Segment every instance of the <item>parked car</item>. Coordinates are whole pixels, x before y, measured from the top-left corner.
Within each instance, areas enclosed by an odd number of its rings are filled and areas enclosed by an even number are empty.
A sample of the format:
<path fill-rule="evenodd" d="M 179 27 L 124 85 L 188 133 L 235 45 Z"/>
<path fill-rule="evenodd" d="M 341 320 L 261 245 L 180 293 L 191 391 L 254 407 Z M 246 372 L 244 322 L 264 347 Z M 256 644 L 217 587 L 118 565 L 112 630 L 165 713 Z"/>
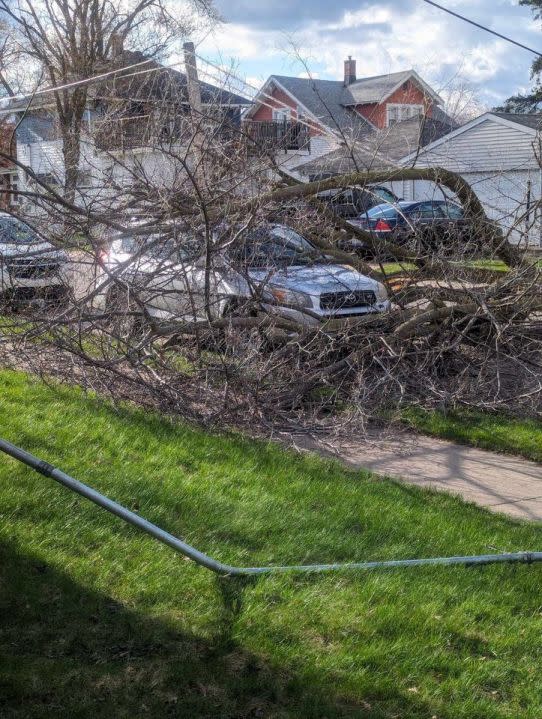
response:
<path fill-rule="evenodd" d="M 67 254 L 39 236 L 29 225 L 6 213 L 0 213 L 0 296 L 4 302 L 16 307 L 30 303 L 61 299 L 65 292 L 65 282 L 62 275 L 69 258 Z"/>
<path fill-rule="evenodd" d="M 383 186 L 377 185 L 368 185 L 364 187 L 356 186 L 344 188 L 331 189 L 323 191 L 317 194 L 317 198 L 327 203 L 336 214 L 345 219 L 355 219 L 373 207 L 382 203 L 387 203 L 396 204 L 400 199 L 390 190 Z"/>
<path fill-rule="evenodd" d="M 249 311 L 248 305 L 305 325 L 317 324 L 329 318 L 348 317 L 386 311 L 390 305 L 385 286 L 347 266 L 337 264 L 326 256 L 313 244 L 288 226 L 277 224 L 263 224 L 244 232 L 230 244 L 220 237 L 210 265 L 208 304 L 205 297 L 206 276 L 204 248 L 202 243 L 191 237 L 166 238 L 155 235 L 142 239 L 134 234 L 115 237 L 104 260 L 101 297 L 106 307 L 114 308 L 118 301 L 119 289 L 136 297 L 136 304 L 157 320 L 175 319 L 198 320 L 207 318 L 206 305 L 213 319 Z"/>
<path fill-rule="evenodd" d="M 465 217 L 463 209 L 457 204 L 448 200 L 433 200 L 431 201 L 400 201 L 393 205 L 386 203 L 378 205 L 359 215 L 351 224 L 372 233 L 376 236 L 403 245 L 411 245 L 413 249 L 424 251 L 458 249 L 465 251 L 480 250 L 473 221 Z"/>

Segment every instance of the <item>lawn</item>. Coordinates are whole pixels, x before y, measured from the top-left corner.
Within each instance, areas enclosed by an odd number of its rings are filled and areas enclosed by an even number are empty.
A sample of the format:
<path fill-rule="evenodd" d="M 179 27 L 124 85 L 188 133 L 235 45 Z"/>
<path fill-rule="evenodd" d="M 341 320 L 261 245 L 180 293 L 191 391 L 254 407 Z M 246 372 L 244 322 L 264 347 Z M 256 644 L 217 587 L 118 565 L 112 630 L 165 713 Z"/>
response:
<path fill-rule="evenodd" d="M 498 452 L 518 455 L 537 462 L 542 462 L 542 423 L 538 421 L 463 409 L 449 412 L 427 411 L 420 408 L 409 408 L 401 411 L 400 418 L 404 423 L 422 433 Z"/>
<path fill-rule="evenodd" d="M 400 570 L 328 575 L 266 577 L 244 587 L 223 581 L 61 487 L 8 458 L 0 457 L 0 716 L 4 718 L 95 717 L 269 718 L 338 717 L 446 719 L 539 718 L 542 714 L 540 679 L 542 616 L 540 565 Z M 0 434 L 62 468 L 223 561 L 245 565 L 300 562 L 322 562 L 542 549 L 542 527 L 515 522 L 452 498 L 346 470 L 329 461 L 284 452 L 277 447 L 227 435 L 217 436 L 131 408 L 117 409 L 73 389 L 50 388 L 19 373 L 0 372 Z"/>

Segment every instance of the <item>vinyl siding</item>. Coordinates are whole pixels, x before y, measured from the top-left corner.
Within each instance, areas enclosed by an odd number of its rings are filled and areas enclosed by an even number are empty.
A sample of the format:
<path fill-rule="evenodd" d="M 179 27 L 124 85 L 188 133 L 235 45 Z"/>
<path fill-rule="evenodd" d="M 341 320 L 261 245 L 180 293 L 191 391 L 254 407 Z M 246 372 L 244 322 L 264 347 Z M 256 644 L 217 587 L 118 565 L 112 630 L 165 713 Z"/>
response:
<path fill-rule="evenodd" d="M 539 210 L 531 209 L 527 218 L 529 183 L 531 208 L 542 199 L 541 172 L 537 159 L 538 138 L 524 128 L 501 122 L 488 116 L 484 121 L 436 146 L 420 152 L 415 167 L 441 167 L 458 173 L 468 182 L 482 203 L 488 216 L 498 222 L 513 243 L 528 243 L 537 246 L 541 245 L 541 219 Z M 412 195 L 405 194 L 405 199 L 423 200 L 438 197 L 439 189 L 432 183 L 418 181 L 412 184 Z"/>
<path fill-rule="evenodd" d="M 416 167 L 431 166 L 440 166 L 459 173 L 483 171 L 500 171 L 538 168 L 533 145 L 538 141 L 533 135 L 521 129 L 499 123 L 489 118 L 481 123 L 432 149 L 420 153 L 416 163 Z"/>

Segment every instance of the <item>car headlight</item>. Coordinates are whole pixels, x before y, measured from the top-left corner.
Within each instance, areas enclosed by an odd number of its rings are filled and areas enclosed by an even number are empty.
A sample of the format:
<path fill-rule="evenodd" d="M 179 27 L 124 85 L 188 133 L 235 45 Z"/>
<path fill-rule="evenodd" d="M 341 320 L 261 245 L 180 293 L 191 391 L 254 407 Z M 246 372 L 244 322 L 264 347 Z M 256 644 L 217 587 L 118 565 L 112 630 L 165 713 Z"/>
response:
<path fill-rule="evenodd" d="M 388 293 L 386 288 L 382 283 L 378 283 L 376 288 L 375 291 L 375 295 L 377 299 L 379 302 L 383 302 L 387 300 L 388 298 Z"/>
<path fill-rule="evenodd" d="M 310 307 L 313 305 L 311 297 L 305 293 L 276 287 L 278 288 L 269 288 L 269 293 L 278 304 L 289 305 L 300 307 Z"/>

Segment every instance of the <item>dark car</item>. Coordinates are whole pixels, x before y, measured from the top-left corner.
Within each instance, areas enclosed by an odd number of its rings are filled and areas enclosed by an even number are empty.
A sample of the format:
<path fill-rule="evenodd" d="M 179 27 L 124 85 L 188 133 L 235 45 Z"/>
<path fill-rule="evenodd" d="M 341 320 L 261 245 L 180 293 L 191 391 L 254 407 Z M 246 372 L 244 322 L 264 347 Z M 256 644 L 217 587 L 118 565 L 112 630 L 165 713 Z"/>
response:
<path fill-rule="evenodd" d="M 399 244 L 408 246 L 417 251 L 457 250 L 460 246 L 463 252 L 477 250 L 476 235 L 473 221 L 465 217 L 463 209 L 454 202 L 447 200 L 434 200 L 430 201 L 401 201 L 392 205 L 386 203 L 375 206 L 351 221 L 352 225 L 371 232 L 377 237 Z"/>
<path fill-rule="evenodd" d="M 374 185 L 369 185 L 364 187 L 355 186 L 344 188 L 336 188 L 323 191 L 317 194 L 317 198 L 327 203 L 332 210 L 339 216 L 345 219 L 355 219 L 375 206 L 384 203 L 388 203 L 395 204 L 399 202 L 399 198 L 391 191 L 384 186 Z"/>

